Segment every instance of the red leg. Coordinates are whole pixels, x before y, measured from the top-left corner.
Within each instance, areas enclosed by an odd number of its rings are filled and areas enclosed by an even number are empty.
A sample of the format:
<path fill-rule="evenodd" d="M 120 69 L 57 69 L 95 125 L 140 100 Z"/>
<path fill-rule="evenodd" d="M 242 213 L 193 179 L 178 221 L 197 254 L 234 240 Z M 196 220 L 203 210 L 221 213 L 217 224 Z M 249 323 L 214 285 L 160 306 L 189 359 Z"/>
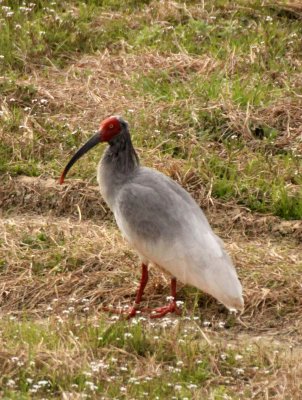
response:
<path fill-rule="evenodd" d="M 143 294 L 143 293 L 148 281 L 148 268 L 143 262 L 142 264 L 142 272 L 140 284 L 137 292 L 134 304 L 132 308 L 129 313 L 127 318 L 130 318 L 136 315 L 137 309 L 139 304 L 140 304 Z"/>
<path fill-rule="evenodd" d="M 172 300 L 169 305 L 162 307 L 156 308 L 151 315 L 150 318 L 160 318 L 164 316 L 169 313 L 173 313 L 174 312 L 179 315 L 181 312 L 179 308 L 177 307 L 176 302 L 176 278 L 172 278 L 171 281 L 171 294 Z"/>
<path fill-rule="evenodd" d="M 126 309 L 116 309 L 109 307 L 103 307 L 102 309 L 105 311 L 113 313 L 122 314 L 128 314 L 126 319 L 128 319 L 135 316 L 137 311 L 138 305 L 140 304 L 143 294 L 146 285 L 148 281 L 148 270 L 147 266 L 143 262 L 142 265 L 142 273 L 140 282 L 136 296 L 134 304 L 131 309 L 130 312 L 125 310 Z"/>

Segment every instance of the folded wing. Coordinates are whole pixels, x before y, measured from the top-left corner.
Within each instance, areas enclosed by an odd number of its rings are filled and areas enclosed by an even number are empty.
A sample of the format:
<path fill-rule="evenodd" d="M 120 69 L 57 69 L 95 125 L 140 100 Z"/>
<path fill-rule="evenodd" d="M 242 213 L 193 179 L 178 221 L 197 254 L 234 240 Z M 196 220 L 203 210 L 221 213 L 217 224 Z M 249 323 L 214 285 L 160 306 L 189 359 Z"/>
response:
<path fill-rule="evenodd" d="M 124 186 L 119 195 L 114 208 L 114 212 L 117 223 L 125 237 L 140 254 L 144 258 L 158 265 L 186 284 L 190 284 L 212 295 L 230 309 L 243 309 L 242 288 L 231 260 L 224 248 L 223 243 L 214 233 L 201 209 L 187 192 L 175 182 L 159 172 L 146 168 L 140 168 L 140 172 L 129 183 Z"/>

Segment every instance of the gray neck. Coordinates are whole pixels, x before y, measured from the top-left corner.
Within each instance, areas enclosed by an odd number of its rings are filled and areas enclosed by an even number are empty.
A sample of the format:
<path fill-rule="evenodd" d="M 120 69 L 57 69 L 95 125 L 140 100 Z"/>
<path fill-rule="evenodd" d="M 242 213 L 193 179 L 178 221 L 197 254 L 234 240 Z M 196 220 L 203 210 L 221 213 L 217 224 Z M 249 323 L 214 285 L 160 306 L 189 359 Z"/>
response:
<path fill-rule="evenodd" d="M 102 162 L 103 165 L 110 166 L 112 170 L 112 173 L 119 175 L 120 174 L 127 176 L 133 172 L 139 164 L 139 160 L 137 155 L 132 144 L 130 136 L 128 130 L 124 130 L 121 134 L 116 137 L 110 142 L 108 147 L 105 151 Z"/>
<path fill-rule="evenodd" d="M 121 187 L 128 181 L 139 166 L 139 159 L 133 147 L 128 130 L 124 130 L 121 134 L 114 138 L 105 151 L 98 169 L 98 179 L 102 195 L 110 208 L 114 209 L 115 200 Z"/>

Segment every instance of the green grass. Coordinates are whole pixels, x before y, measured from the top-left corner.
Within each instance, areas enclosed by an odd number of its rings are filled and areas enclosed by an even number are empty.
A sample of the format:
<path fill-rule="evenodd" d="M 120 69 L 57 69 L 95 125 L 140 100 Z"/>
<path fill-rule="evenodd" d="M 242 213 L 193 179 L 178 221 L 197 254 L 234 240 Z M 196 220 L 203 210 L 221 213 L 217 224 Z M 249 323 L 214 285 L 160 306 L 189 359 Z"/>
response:
<path fill-rule="evenodd" d="M 78 393 L 85 393 L 93 398 L 104 395 L 109 398 L 155 398 L 198 398 L 204 393 L 214 399 L 222 399 L 228 396 L 233 399 L 239 399 L 241 395 L 250 396 L 252 392 L 246 389 L 237 394 L 231 385 L 238 384 L 243 376 L 253 379 L 264 370 L 268 378 L 281 368 L 282 357 L 286 356 L 286 350 L 276 346 L 270 348 L 263 345 L 245 343 L 245 347 L 221 341 L 208 345 L 203 339 L 195 324 L 186 320 L 168 323 L 169 329 L 157 325 L 153 327 L 142 320 L 135 323 L 116 322 L 109 325 L 105 320 L 94 322 L 71 317 L 56 320 L 52 319 L 44 323 L 2 320 L 0 329 L 5 329 L 2 339 L 9 357 L 9 363 L 15 367 L 0 377 L 0 384 L 4 389 L 3 394 L 4 398 L 13 399 L 17 389 L 20 396 L 27 399 L 32 395 L 58 397 L 61 390 L 71 390 L 74 396 Z M 280 354 L 280 361 L 269 357 L 277 350 Z M 212 389 L 206 389 L 206 382 L 216 382 Z M 220 377 L 215 373 L 220 370 Z M 68 364 L 71 356 L 73 360 Z"/>
<path fill-rule="evenodd" d="M 99 1 L 77 2 L 66 1 L 49 3 L 42 1 L 34 3 L 26 2 L 23 6 L 18 2 L 2 2 L 2 17 L 4 21 L 0 38 L 0 45 L 2 56 L 2 70 L 7 67 L 22 72 L 29 67 L 29 62 L 42 64 L 56 63 L 59 67 L 65 64 L 78 53 L 89 52 L 102 48 L 124 37 L 126 30 L 120 23 L 112 22 L 108 25 L 106 22 L 96 26 L 91 23 L 95 20 L 95 15 L 99 13 Z"/>

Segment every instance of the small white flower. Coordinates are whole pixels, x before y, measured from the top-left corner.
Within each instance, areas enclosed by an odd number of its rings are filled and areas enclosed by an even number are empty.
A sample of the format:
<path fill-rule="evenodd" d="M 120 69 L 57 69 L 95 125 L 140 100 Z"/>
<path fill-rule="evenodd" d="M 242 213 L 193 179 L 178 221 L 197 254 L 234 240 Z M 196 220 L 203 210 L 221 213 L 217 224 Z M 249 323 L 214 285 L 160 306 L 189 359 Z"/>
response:
<path fill-rule="evenodd" d="M 190 389 L 196 389 L 198 386 L 195 384 L 189 384 L 188 387 Z"/>
<path fill-rule="evenodd" d="M 270 16 L 266 16 L 265 20 L 269 22 L 270 22 L 274 19 Z"/>
<path fill-rule="evenodd" d="M 11 388 L 15 387 L 16 383 L 15 382 L 13 379 L 9 379 L 7 382 L 7 386 Z"/>
<path fill-rule="evenodd" d="M 85 384 L 91 391 L 95 391 L 98 387 L 99 386 L 96 386 L 93 382 L 89 381 L 86 381 Z"/>
<path fill-rule="evenodd" d="M 245 373 L 244 372 L 244 369 L 242 368 L 236 368 L 235 370 L 238 375 L 241 374 Z"/>
<path fill-rule="evenodd" d="M 36 383 L 40 386 L 45 386 L 49 385 L 49 381 L 45 380 L 41 380 Z"/>

